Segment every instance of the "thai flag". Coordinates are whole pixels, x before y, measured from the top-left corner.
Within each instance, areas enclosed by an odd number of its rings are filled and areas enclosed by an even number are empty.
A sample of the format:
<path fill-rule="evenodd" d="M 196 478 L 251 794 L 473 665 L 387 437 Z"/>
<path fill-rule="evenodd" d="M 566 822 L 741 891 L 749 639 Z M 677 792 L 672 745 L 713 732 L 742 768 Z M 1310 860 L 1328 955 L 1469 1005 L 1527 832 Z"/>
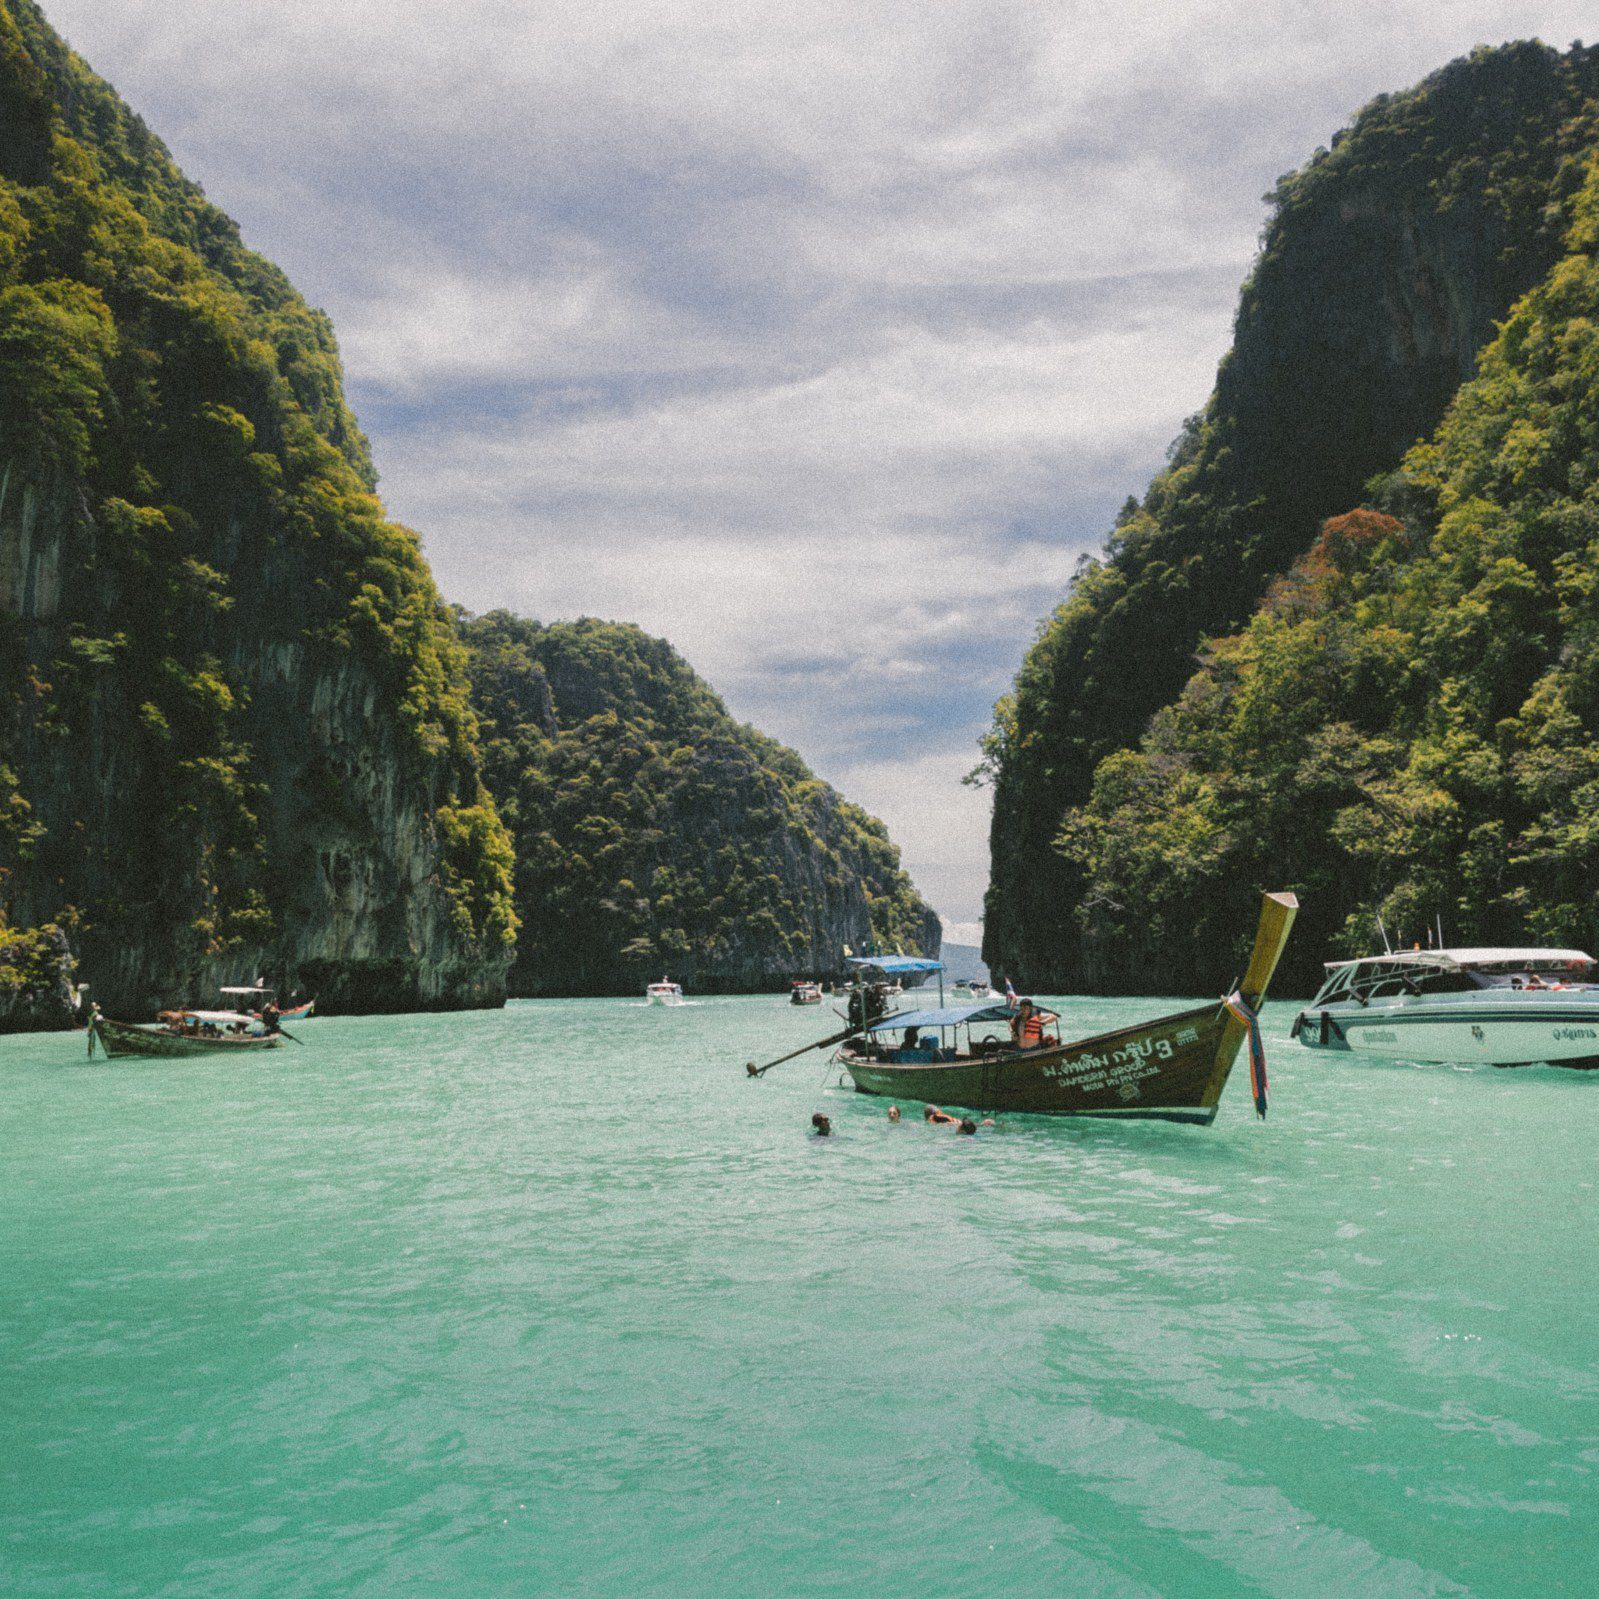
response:
<path fill-rule="evenodd" d="M 1005 996 L 1007 1004 L 1014 1006 L 1017 1004 L 1017 997 L 1011 981 L 1007 976 L 1006 983 Z"/>

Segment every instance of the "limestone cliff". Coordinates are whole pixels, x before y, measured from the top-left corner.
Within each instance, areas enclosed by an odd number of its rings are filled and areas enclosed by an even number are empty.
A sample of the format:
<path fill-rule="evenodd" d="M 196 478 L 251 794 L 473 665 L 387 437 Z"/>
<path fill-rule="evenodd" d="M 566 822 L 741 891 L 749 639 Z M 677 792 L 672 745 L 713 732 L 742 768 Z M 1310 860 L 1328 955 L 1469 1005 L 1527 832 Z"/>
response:
<path fill-rule="evenodd" d="M 264 976 L 334 1009 L 443 1008 L 501 1002 L 513 943 L 509 844 L 481 781 L 462 653 L 412 533 L 387 521 L 375 497 L 367 448 L 344 402 L 331 328 L 182 176 L 144 125 L 49 30 L 31 0 L 0 0 L 0 891 L 12 927 L 59 924 L 107 1013 L 147 1014 L 160 1002 L 204 1000 L 220 982 Z"/>
<path fill-rule="evenodd" d="M 546 627 L 501 613 L 463 621 L 489 777 L 516 842 L 516 907 L 524 926 L 510 985 L 514 994 L 633 994 L 664 972 L 697 992 L 731 992 L 783 988 L 791 978 L 839 972 L 847 949 L 937 953 L 941 934 L 938 918 L 914 890 L 882 825 L 815 777 L 794 752 L 737 721 L 669 645 L 630 626 L 588 620 Z"/>
<path fill-rule="evenodd" d="M 1089 563 L 1030 651 L 1011 694 L 999 704 L 985 759 L 995 790 L 984 956 L 994 969 L 1045 989 L 1113 981 L 1103 959 L 1083 938 L 1095 921 L 1092 889 L 1078 862 L 1056 849 L 1064 817 L 1087 799 L 1103 761 L 1137 743 L 1153 715 L 1183 690 L 1202 639 L 1241 624 L 1272 580 L 1309 546 L 1321 521 L 1358 503 L 1368 478 L 1394 469 L 1408 447 L 1431 430 L 1509 308 L 1555 261 L 1595 129 L 1599 50 L 1521 44 L 1474 52 L 1407 93 L 1378 99 L 1304 169 L 1279 182 L 1260 257 L 1241 295 L 1234 340 L 1206 409 L 1190 421 L 1142 502 L 1129 501 L 1101 559 Z M 1159 981 L 1148 974 L 1117 976 L 1116 983 Z"/>

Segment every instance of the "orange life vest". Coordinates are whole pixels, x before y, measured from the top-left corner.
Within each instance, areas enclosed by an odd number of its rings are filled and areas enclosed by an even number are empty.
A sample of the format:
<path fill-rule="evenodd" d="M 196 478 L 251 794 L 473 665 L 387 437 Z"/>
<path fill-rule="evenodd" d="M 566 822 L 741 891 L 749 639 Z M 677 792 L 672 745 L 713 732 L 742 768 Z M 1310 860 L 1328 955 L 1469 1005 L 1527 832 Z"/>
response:
<path fill-rule="evenodd" d="M 1036 1048 L 1042 1045 L 1044 1034 L 1044 1023 L 1040 1013 L 1035 1007 L 1022 1021 L 1020 1033 L 1020 1047 L 1024 1049 Z"/>

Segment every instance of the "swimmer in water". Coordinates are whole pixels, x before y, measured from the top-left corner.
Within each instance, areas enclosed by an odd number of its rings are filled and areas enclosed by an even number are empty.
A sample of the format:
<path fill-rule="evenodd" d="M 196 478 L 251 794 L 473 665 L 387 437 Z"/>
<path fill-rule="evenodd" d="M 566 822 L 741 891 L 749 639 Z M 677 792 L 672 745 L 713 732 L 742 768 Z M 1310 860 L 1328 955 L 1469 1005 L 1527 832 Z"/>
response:
<path fill-rule="evenodd" d="M 901 1119 L 901 1113 L 898 1105 L 891 1105 L 888 1109 L 887 1115 L 888 1119 L 891 1123 L 898 1123 Z"/>
<path fill-rule="evenodd" d="M 924 1109 L 924 1119 L 927 1123 L 937 1125 L 955 1125 L 959 1119 L 944 1112 L 938 1107 L 934 1105 L 926 1105 Z"/>
<path fill-rule="evenodd" d="M 829 1137 L 832 1131 L 829 1117 L 819 1112 L 812 1115 L 811 1124 L 816 1137 Z"/>
<path fill-rule="evenodd" d="M 975 1135 L 977 1128 L 976 1124 L 968 1118 L 964 1118 L 958 1123 L 957 1132 L 963 1135 Z"/>

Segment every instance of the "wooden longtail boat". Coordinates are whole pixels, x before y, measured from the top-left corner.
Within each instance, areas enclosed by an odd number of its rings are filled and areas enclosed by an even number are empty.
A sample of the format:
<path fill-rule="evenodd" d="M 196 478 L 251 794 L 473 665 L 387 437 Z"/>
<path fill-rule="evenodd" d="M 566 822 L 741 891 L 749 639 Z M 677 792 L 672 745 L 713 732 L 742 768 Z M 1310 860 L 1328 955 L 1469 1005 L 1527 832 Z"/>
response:
<path fill-rule="evenodd" d="M 841 1045 L 837 1057 L 860 1092 L 973 1110 L 1122 1118 L 1149 1118 L 1210 1125 L 1240 1047 L 1251 1034 L 1249 1018 L 1261 1005 L 1299 908 L 1293 893 L 1266 893 L 1253 952 L 1237 996 L 1087 1039 L 1018 1051 L 1006 1035 L 989 1046 L 970 1044 L 971 1026 L 992 1023 L 1005 1029 L 1011 1012 L 1006 1004 L 957 1007 L 954 1011 L 904 1012 L 882 1018 Z M 937 1035 L 941 1043 L 909 1052 L 888 1047 L 886 1034 L 912 1026 Z M 1263 1060 L 1256 1085 L 1256 1107 L 1264 1115 L 1265 1089 Z M 968 1033 L 967 1051 L 959 1049 L 960 1028 Z"/>
<path fill-rule="evenodd" d="M 207 1055 L 231 1056 L 280 1047 L 283 1042 L 283 1034 L 226 1034 L 208 1035 L 188 1032 L 166 1025 L 137 1025 L 96 1016 L 90 1021 L 91 1048 L 96 1041 L 108 1057 L 135 1056 L 168 1058 Z"/>

